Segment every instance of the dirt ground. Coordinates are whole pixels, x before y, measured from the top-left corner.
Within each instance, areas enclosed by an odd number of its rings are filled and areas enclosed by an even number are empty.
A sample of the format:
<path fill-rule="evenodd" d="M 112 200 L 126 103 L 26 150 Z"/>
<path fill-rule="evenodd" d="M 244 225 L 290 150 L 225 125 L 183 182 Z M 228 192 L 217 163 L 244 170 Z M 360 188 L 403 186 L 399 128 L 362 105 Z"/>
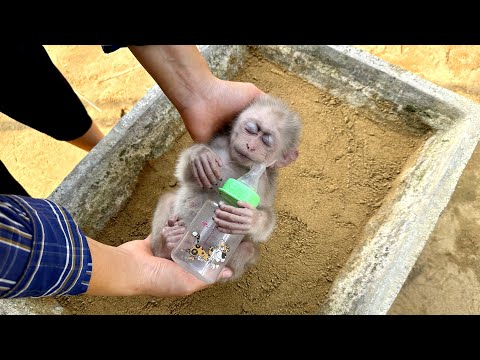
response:
<path fill-rule="evenodd" d="M 348 112 L 344 105 L 328 99 L 327 95 L 315 95 L 315 89 L 302 82 L 281 86 L 288 78 L 287 74 L 273 76 L 269 67 L 263 69 L 259 64 L 257 76 L 251 78 L 259 87 L 290 99 L 292 106 L 306 118 L 315 113 L 330 116 L 332 128 L 326 133 L 308 130 L 308 120 L 303 136 L 325 136 L 322 141 L 328 148 L 316 148 L 306 142 L 300 150 L 301 157 L 295 164 L 282 171 L 277 206 L 279 226 L 272 238 L 272 248 L 282 253 L 281 262 L 276 264 L 273 256 L 267 258 L 264 254 L 269 250 L 270 242 L 262 252 L 262 259 L 256 268 L 237 284 L 241 286 L 226 285 L 218 290 L 234 294 L 244 293 L 254 279 L 257 285 L 245 297 L 248 301 L 225 306 L 225 313 L 271 313 L 274 308 L 281 313 L 300 312 L 311 313 L 319 305 L 312 299 L 328 289 L 330 280 L 345 261 L 349 246 L 330 246 L 332 253 L 323 253 L 316 240 L 328 229 L 328 225 L 342 224 L 344 238 L 355 237 L 354 229 L 361 226 L 384 195 L 389 182 L 384 179 L 370 179 L 368 201 L 363 204 L 352 202 L 356 209 L 329 202 L 332 196 L 347 190 L 342 177 L 335 177 L 332 164 L 338 162 L 355 180 L 352 185 L 365 184 L 358 180 L 369 171 L 358 171 L 344 166 L 358 161 L 358 151 L 362 146 L 361 139 L 368 139 L 368 121 Z M 480 313 L 480 292 L 478 259 L 479 251 L 475 235 L 479 233 L 479 207 L 476 198 L 480 156 L 477 149 L 462 177 L 456 191 L 423 252 L 389 313 L 393 314 Z M 153 81 L 126 48 L 106 56 L 99 46 L 51 46 L 45 46 L 52 59 L 79 94 L 89 113 L 106 134 L 123 114 L 130 110 L 139 98 L 153 85 Z M 13 174 L 33 196 L 47 197 L 86 153 L 66 143 L 59 142 L 0 115 L 0 157 Z M 480 46 L 359 46 L 367 51 L 476 101 L 480 101 Z M 177 300 L 146 299 L 144 310 L 125 305 L 122 313 L 185 313 L 186 309 L 209 313 L 201 300 L 215 298 L 216 293 L 209 289 L 191 297 Z M 307 281 L 299 276 L 298 271 L 290 271 L 287 276 L 276 273 L 274 278 L 262 278 L 262 268 L 281 267 L 287 258 L 295 258 L 299 252 L 308 260 L 318 255 L 323 259 L 320 277 Z M 290 188 L 289 171 L 299 173 L 294 184 L 301 183 L 316 194 L 305 201 L 291 202 L 285 189 Z M 314 174 L 304 167 L 307 161 L 326 161 L 333 163 Z M 147 234 L 144 227 L 130 227 L 126 240 Z M 74 299 L 79 312 L 85 311 L 95 300 Z M 301 240 L 287 246 L 280 239 L 297 234 Z M 354 138 L 353 154 L 344 154 L 340 151 Z M 258 298 L 270 294 L 270 309 L 258 302 Z M 398 172 L 402 157 L 386 171 Z M 288 286 L 305 287 L 305 299 L 296 295 L 298 288 Z M 350 133 L 344 115 L 356 124 Z M 282 308 L 278 301 L 282 296 L 290 301 Z M 319 228 L 318 219 L 324 219 L 327 227 Z M 320 293 L 314 293 L 307 289 L 317 288 L 320 282 Z M 412 140 L 404 139 L 407 153 Z M 304 154 L 321 154 L 311 160 Z M 317 195 L 322 199 L 318 204 L 313 203 Z M 292 269 L 301 266 L 301 261 L 296 261 Z M 102 308 L 96 308 L 95 313 L 102 313 Z M 374 134 L 371 140 L 382 139 Z M 156 170 L 153 162 L 151 171 Z"/>

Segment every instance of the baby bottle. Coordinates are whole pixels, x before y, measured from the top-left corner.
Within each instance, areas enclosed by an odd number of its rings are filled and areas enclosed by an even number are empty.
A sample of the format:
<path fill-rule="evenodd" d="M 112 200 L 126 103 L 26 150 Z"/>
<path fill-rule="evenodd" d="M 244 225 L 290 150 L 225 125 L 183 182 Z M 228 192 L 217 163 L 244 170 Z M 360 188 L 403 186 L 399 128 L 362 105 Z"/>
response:
<path fill-rule="evenodd" d="M 240 200 L 250 204 L 255 207 L 260 203 L 260 198 L 256 191 L 261 176 L 265 170 L 265 164 L 256 162 L 247 173 L 237 179 L 229 178 L 219 190 L 219 195 L 216 201 L 207 200 L 189 225 L 182 239 L 172 252 L 171 257 L 179 265 L 206 283 L 214 283 L 223 268 L 242 240 L 245 235 L 229 234 L 219 231 L 213 219 L 214 213 L 218 206 L 218 202 L 223 201 L 230 206 L 238 206 L 236 202 Z"/>

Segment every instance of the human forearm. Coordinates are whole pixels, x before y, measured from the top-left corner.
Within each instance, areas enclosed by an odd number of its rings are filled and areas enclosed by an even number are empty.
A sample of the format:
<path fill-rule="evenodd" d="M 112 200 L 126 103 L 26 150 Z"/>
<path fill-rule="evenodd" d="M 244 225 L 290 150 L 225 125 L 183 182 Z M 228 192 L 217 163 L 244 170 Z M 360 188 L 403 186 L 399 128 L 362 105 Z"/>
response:
<path fill-rule="evenodd" d="M 87 237 L 88 243 L 92 258 L 92 273 L 89 286 L 86 293 L 90 295 L 115 296 L 120 296 L 137 295 L 143 292 L 141 281 L 134 281 L 138 275 L 138 270 L 129 253 L 121 248 L 107 245 Z"/>
<path fill-rule="evenodd" d="M 156 82 L 180 113 L 189 108 L 205 93 L 209 91 L 209 87 L 212 87 L 215 79 L 203 57 L 195 45 L 146 45 L 144 46 L 129 46 L 130 50 Z"/>
<path fill-rule="evenodd" d="M 208 142 L 217 131 L 230 121 L 257 96 L 263 92 L 251 83 L 228 81 L 220 79 L 213 75 L 201 54 L 195 46 L 153 45 L 129 46 L 129 49 L 154 79 L 179 112 L 190 135 L 195 142 Z"/>

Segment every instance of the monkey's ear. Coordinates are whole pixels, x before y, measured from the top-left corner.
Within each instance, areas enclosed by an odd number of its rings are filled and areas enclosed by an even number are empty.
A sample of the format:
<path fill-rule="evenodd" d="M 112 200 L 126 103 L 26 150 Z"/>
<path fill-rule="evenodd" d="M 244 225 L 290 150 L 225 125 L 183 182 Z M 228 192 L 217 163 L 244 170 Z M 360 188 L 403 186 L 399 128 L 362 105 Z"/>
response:
<path fill-rule="evenodd" d="M 297 159 L 298 155 L 298 149 L 296 148 L 291 150 L 279 160 L 274 163 L 276 164 L 272 165 L 277 168 L 286 166 Z"/>

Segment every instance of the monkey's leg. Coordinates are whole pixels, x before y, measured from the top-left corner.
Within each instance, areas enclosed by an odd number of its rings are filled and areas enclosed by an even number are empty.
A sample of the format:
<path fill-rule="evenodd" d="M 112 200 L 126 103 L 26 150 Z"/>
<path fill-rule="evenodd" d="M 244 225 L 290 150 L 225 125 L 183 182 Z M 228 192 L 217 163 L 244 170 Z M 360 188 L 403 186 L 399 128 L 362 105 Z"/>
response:
<path fill-rule="evenodd" d="M 240 244 L 227 262 L 226 267 L 230 268 L 234 272 L 231 278 L 218 281 L 221 282 L 226 281 L 235 280 L 242 276 L 249 267 L 255 264 L 259 257 L 259 250 L 257 245 L 251 241 L 243 239 Z"/>
<path fill-rule="evenodd" d="M 171 192 L 162 196 L 159 200 L 156 207 L 153 217 L 152 225 L 152 229 L 150 241 L 151 248 L 154 255 L 159 257 L 170 258 L 171 249 L 167 249 L 166 240 L 163 229 L 168 226 L 169 226 L 168 222 L 172 220 L 172 215 L 176 194 Z"/>

